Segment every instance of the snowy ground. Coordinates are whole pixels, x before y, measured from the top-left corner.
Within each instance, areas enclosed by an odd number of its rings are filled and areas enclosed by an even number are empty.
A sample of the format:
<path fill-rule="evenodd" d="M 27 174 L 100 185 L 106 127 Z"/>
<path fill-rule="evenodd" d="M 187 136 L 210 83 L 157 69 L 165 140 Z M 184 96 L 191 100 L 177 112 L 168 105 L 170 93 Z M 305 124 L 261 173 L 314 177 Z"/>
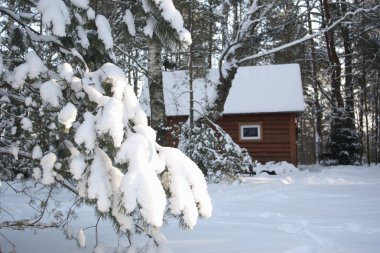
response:
<path fill-rule="evenodd" d="M 266 253 L 380 253 L 380 166 L 366 167 L 342 167 L 326 168 L 310 167 L 305 171 L 276 176 L 259 176 L 251 178 L 244 177 L 242 184 L 224 185 L 209 185 L 214 208 L 213 217 L 207 220 L 201 220 L 193 231 L 180 231 L 176 221 L 171 221 L 163 231 L 169 241 L 169 245 L 176 253 L 249 253 L 253 252 Z M 16 244 L 16 253 L 45 252 L 63 253 L 72 252 L 92 252 L 94 241 L 94 230 L 86 230 L 87 248 L 78 249 L 73 241 L 66 240 L 62 232 L 53 230 L 37 232 L 29 231 L 11 231 L 1 229 L 0 233 Z M 100 224 L 100 240 L 109 252 L 113 252 L 118 242 L 118 238 L 112 231 L 111 225 L 106 221 Z M 79 218 L 73 224 L 74 231 L 94 224 L 94 211 L 87 207 L 78 210 Z M 21 203 L 10 196 L 5 195 L 0 198 L 2 208 L 11 209 L 14 215 L 26 211 L 20 207 Z M 1 252 L 9 252 L 11 246 L 4 238 L 0 237 Z M 127 239 L 121 238 L 120 245 L 127 245 Z M 69 197 L 64 194 L 61 199 L 65 203 Z M 6 215 L 0 211 L 0 220 Z"/>

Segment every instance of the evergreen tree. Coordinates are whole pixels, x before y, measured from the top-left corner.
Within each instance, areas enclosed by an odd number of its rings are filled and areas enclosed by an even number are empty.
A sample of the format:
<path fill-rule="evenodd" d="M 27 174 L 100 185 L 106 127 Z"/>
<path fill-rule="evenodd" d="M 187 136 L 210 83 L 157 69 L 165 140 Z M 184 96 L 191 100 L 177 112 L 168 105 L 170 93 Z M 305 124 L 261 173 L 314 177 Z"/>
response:
<path fill-rule="evenodd" d="M 149 250 L 165 247 L 158 238 L 158 231 L 167 215 L 177 217 L 186 228 L 193 228 L 199 216 L 211 216 L 211 204 L 205 181 L 200 169 L 178 149 L 164 147 L 157 144 L 155 131 L 148 125 L 147 118 L 139 104 L 132 86 L 128 84 L 124 71 L 107 60 L 117 61 L 113 52 L 114 38 L 109 20 L 103 15 L 96 12 L 98 1 L 89 2 L 84 1 L 41 0 L 35 4 L 29 1 L 1 2 L 0 11 L 8 20 L 2 19 L 6 24 L 1 34 L 0 60 L 1 72 L 0 100 L 1 104 L 0 118 L 1 134 L 0 148 L 2 168 L 1 177 L 8 179 L 21 172 L 36 182 L 36 186 L 42 185 L 49 188 L 47 199 L 51 198 L 52 189 L 63 187 L 73 192 L 83 202 L 94 205 L 100 217 L 107 217 L 114 221 L 116 231 L 129 238 L 137 231 L 147 234 L 154 241 Z M 0 220 L 0 228 L 20 228 L 30 226 L 36 228 L 64 226 L 68 223 L 54 222 L 44 223 L 42 207 L 41 216 L 25 220 Z M 169 0 L 157 5 L 163 18 L 174 9 L 165 9 L 173 3 Z M 175 40 L 182 39 L 181 28 L 178 24 L 175 28 L 179 35 Z M 40 204 L 46 207 L 47 200 Z M 23 11 L 27 5 L 28 12 Z M 96 48 L 97 55 L 92 54 Z M 182 184 L 174 184 L 179 180 Z"/>

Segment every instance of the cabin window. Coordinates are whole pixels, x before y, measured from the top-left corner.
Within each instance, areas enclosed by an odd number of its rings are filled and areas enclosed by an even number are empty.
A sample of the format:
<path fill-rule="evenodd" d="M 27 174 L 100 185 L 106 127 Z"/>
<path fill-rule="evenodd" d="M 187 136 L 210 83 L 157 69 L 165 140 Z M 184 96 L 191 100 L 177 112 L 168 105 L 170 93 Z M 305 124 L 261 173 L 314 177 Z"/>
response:
<path fill-rule="evenodd" d="M 261 124 L 259 123 L 254 123 L 250 124 L 241 124 L 240 127 L 240 140 L 260 140 L 262 139 Z"/>

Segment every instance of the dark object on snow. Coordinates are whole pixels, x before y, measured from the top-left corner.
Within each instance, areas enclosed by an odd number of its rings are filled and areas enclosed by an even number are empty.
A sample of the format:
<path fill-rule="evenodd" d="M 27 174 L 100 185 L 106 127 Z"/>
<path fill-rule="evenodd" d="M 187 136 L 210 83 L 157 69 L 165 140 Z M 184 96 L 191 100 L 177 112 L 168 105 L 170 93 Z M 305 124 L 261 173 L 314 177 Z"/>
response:
<path fill-rule="evenodd" d="M 275 171 L 272 171 L 264 170 L 260 172 L 260 174 L 265 173 L 267 173 L 269 175 L 277 175 Z"/>
<path fill-rule="evenodd" d="M 335 156 L 329 153 L 324 153 L 319 156 L 319 163 L 323 166 L 334 166 L 338 165 L 338 161 Z"/>
<path fill-rule="evenodd" d="M 249 166 L 249 176 L 257 175 L 255 174 L 257 173 L 253 170 L 253 166 L 251 163 Z"/>
<path fill-rule="evenodd" d="M 173 62 L 170 62 L 165 56 L 163 63 L 163 65 L 165 69 L 165 71 L 172 70 L 173 70 L 177 69 L 177 65 Z"/>

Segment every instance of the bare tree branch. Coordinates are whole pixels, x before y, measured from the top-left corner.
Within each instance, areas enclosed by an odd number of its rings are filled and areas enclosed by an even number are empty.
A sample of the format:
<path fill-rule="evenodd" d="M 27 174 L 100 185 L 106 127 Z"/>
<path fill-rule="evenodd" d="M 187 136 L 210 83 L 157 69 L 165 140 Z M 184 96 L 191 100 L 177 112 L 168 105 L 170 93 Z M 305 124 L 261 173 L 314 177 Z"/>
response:
<path fill-rule="evenodd" d="M 244 62 L 255 59 L 272 54 L 290 47 L 297 45 L 306 41 L 322 35 L 327 32 L 331 31 L 332 30 L 342 22 L 346 19 L 352 16 L 354 16 L 364 12 L 366 13 L 375 11 L 379 9 L 380 9 L 380 5 L 378 5 L 374 7 L 369 9 L 365 9 L 361 8 L 356 10 L 352 12 L 348 12 L 342 17 L 324 29 L 321 30 L 310 35 L 307 35 L 301 38 L 294 41 L 275 48 L 267 51 L 249 56 L 238 60 L 238 64 L 242 64 Z"/>

